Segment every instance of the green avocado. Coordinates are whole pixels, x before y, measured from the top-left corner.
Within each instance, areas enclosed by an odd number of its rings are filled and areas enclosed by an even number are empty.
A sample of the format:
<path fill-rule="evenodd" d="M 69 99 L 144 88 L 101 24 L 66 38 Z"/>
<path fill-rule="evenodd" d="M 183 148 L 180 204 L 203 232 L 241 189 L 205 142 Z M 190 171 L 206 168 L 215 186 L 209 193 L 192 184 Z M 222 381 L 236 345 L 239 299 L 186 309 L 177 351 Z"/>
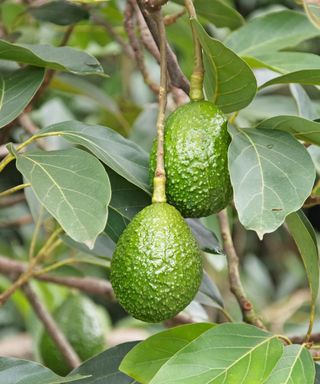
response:
<path fill-rule="evenodd" d="M 159 322 L 173 317 L 187 306 L 195 296 L 201 283 L 202 273 L 202 263 L 201 252 L 195 239 L 188 226 L 178 211 L 172 206 L 166 203 L 153 203 L 138 213 L 123 232 L 118 241 L 111 263 L 111 282 L 115 293 L 121 305 L 135 318 L 148 322 Z"/>
<path fill-rule="evenodd" d="M 165 166 L 167 179 L 166 190 L 168 202 L 176 207 L 184 217 L 204 217 L 218 212 L 227 206 L 232 196 L 232 189 L 229 176 L 227 154 L 230 138 L 227 129 L 226 118 L 217 106 L 207 101 L 194 101 L 177 108 L 166 120 L 165 129 L 164 148 Z M 150 178 L 152 184 L 156 162 L 156 145 L 154 145 L 151 155 L 150 164 Z"/>
<path fill-rule="evenodd" d="M 79 294 L 73 294 L 68 297 L 58 309 L 54 312 L 53 316 L 57 324 L 68 340 L 71 345 L 82 361 L 87 359 L 104 350 L 106 346 L 105 337 L 108 326 L 108 321 L 105 310 L 102 314 L 101 308 L 94 303 L 91 299 Z M 71 370 L 60 351 L 56 346 L 54 342 L 45 330 L 41 336 L 39 344 L 39 352 L 43 363 L 59 375 L 67 375 Z"/>

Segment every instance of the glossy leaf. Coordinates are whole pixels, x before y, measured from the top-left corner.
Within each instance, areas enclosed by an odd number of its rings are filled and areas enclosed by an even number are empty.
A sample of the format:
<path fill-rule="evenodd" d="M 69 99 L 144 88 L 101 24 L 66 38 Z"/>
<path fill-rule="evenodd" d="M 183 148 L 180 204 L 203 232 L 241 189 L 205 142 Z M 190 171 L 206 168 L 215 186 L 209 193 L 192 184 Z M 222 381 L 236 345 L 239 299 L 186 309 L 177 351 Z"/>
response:
<path fill-rule="evenodd" d="M 148 193 L 150 189 L 148 177 L 149 163 L 149 158 L 148 154 L 135 144 L 109 128 L 101 126 L 85 124 L 78 121 L 68 121 L 53 125 L 41 131 L 43 134 L 55 132 L 74 144 L 81 145 L 89 150 L 110 168 L 132 183 Z"/>
<path fill-rule="evenodd" d="M 298 248 L 306 270 L 311 293 L 312 303 L 313 309 L 315 306 L 319 290 L 319 259 L 316 235 L 314 230 L 308 219 L 303 212 L 300 210 L 287 216 L 286 223 L 291 234 Z"/>
<path fill-rule="evenodd" d="M 134 347 L 124 359 L 120 365 L 120 370 L 134 377 L 142 383 L 149 383 L 163 365 L 182 349 L 198 338 L 204 333 L 215 326 L 214 324 L 204 323 L 199 323 L 197 324 L 179 326 L 156 334 Z"/>
<path fill-rule="evenodd" d="M 237 28 L 244 24 L 244 20 L 241 14 L 222 0 L 211 0 L 209 8 L 207 0 L 196 0 L 194 3 L 196 10 L 197 14 L 205 18 L 219 28 L 227 27 L 232 30 Z M 184 4 L 184 0 L 176 0 L 174 1 L 182 5 Z"/>
<path fill-rule="evenodd" d="M 226 39 L 225 44 L 234 51 L 242 56 L 246 56 L 260 54 L 264 54 L 268 51 L 275 51 L 294 46 L 307 39 L 320 35 L 320 31 L 312 25 L 304 14 L 289 10 L 285 10 L 277 12 L 272 12 L 262 16 L 254 18 L 242 27 L 235 31 Z"/>
<path fill-rule="evenodd" d="M 297 83 L 307 85 L 320 85 L 320 69 L 310 69 L 308 70 L 303 70 L 290 73 L 280 76 L 268 81 L 261 86 L 260 88 L 264 88 L 268 86 L 276 84 L 280 84 Z"/>
<path fill-rule="evenodd" d="M 61 71 L 65 71 L 84 75 L 91 74 L 103 74 L 103 70 L 99 62 L 92 56 L 84 52 L 68 47 L 56 47 L 49 45 L 44 45 L 40 44 L 36 45 L 28 44 L 14 44 L 0 39 L 0 59 L 5 60 L 10 60 L 41 67 L 49 68 Z"/>
<path fill-rule="evenodd" d="M 218 254 L 223 254 L 223 251 L 215 234 L 204 226 L 199 219 L 186 219 L 187 222 L 190 228 L 197 240 L 202 250 L 209 253 Z"/>
<path fill-rule="evenodd" d="M 289 132 L 298 139 L 301 140 L 319 145 L 320 145 L 320 123 L 302 118 L 297 116 L 276 116 L 269 119 L 265 120 L 258 124 L 259 125 L 255 128 L 262 129 L 279 130 Z"/>
<path fill-rule="evenodd" d="M 6 125 L 12 121 L 23 112 L 24 108 L 28 105 L 39 88 L 44 78 L 44 70 L 39 68 L 31 67 L 26 67 L 24 68 L 3 73 L 0 77 L 0 128 Z"/>
<path fill-rule="evenodd" d="M 28 11 L 37 19 L 42 21 L 51 22 L 58 25 L 68 25 L 73 24 L 85 19 L 89 19 L 89 14 L 87 10 L 69 1 L 63 1 L 53 1 L 42 5 L 37 7 L 30 7 Z"/>
<path fill-rule="evenodd" d="M 87 375 L 91 375 L 87 379 L 79 380 L 79 384 L 133 384 L 138 382 L 133 379 L 120 372 L 118 368 L 123 358 L 138 342 L 128 342 L 106 350 L 83 363 L 69 374 L 71 376 L 76 374 Z M 73 383 L 78 384 L 78 380 Z"/>
<path fill-rule="evenodd" d="M 135 378 L 142 383 L 159 384 L 169 383 L 176 384 L 213 384 L 217 383 L 239 384 L 239 377 L 243 384 L 260 384 L 264 383 L 283 352 L 283 344 L 272 335 L 255 327 L 244 324 L 224 324 L 212 327 L 212 323 L 206 330 L 201 328 L 207 325 L 200 323 L 177 328 L 157 334 L 142 342 L 127 355 L 120 366 L 121 370 Z M 189 335 L 188 340 L 185 335 Z"/>
<path fill-rule="evenodd" d="M 303 384 L 314 384 L 315 376 L 315 366 L 310 353 L 304 346 L 298 345 L 291 345 L 284 348 L 283 354 L 265 384 Z"/>
<path fill-rule="evenodd" d="M 233 186 L 235 203 L 241 223 L 248 229 L 255 230 L 261 239 L 265 233 L 274 232 L 284 221 L 286 216 L 300 208 L 311 192 L 315 177 L 315 169 L 310 156 L 305 148 L 288 133 L 275 130 L 257 129 L 236 129 L 231 126 L 230 131 L 232 140 L 229 150 L 229 165 L 231 180 Z"/>
<path fill-rule="evenodd" d="M 257 88 L 255 76 L 248 65 L 233 52 L 225 46 L 219 41 L 210 37 L 203 28 L 196 20 L 192 20 L 197 32 L 201 44 L 205 53 L 206 74 L 205 87 L 207 93 L 208 99 L 220 107 L 226 113 L 239 110 L 249 105 L 256 93 Z"/>
<path fill-rule="evenodd" d="M 83 383 L 84 375 L 76 374 L 71 374 L 69 378 L 62 377 L 56 374 L 49 369 L 37 363 L 30 361 L 13 358 L 5 357 L 0 357 L 0 382 L 7 384 L 62 384 L 71 382 L 76 383 Z"/>
<path fill-rule="evenodd" d="M 16 164 L 17 168 L 31 185 L 33 191 L 38 199 L 49 212 L 57 220 L 68 236 L 74 240 L 83 243 L 92 248 L 97 237 L 105 227 L 107 219 L 107 209 L 111 196 L 111 189 L 107 173 L 99 161 L 92 155 L 79 149 L 71 149 L 47 152 L 37 151 L 17 155 Z"/>

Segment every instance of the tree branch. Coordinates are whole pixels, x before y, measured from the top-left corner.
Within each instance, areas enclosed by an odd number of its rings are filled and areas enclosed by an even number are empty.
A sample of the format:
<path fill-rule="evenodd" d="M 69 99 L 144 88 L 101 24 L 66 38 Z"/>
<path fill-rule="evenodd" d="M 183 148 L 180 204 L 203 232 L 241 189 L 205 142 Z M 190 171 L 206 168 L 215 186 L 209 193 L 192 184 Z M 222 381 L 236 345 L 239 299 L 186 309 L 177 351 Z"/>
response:
<path fill-rule="evenodd" d="M 239 270 L 239 259 L 234 247 L 229 224 L 228 215 L 226 209 L 223 209 L 218 215 L 221 234 L 223 241 L 224 249 L 227 257 L 230 287 L 231 292 L 233 293 L 237 300 L 241 309 L 243 315 L 243 319 L 247 322 L 260 328 L 266 329 L 264 325 L 257 315 L 250 300 L 247 297 L 241 282 Z"/>
<path fill-rule="evenodd" d="M 65 336 L 59 328 L 51 314 L 47 310 L 41 300 L 34 291 L 29 284 L 25 284 L 22 289 L 26 296 L 34 311 L 43 324 L 48 333 L 64 357 L 68 365 L 73 369 L 77 367 L 81 364 L 81 360 L 74 350 Z"/>

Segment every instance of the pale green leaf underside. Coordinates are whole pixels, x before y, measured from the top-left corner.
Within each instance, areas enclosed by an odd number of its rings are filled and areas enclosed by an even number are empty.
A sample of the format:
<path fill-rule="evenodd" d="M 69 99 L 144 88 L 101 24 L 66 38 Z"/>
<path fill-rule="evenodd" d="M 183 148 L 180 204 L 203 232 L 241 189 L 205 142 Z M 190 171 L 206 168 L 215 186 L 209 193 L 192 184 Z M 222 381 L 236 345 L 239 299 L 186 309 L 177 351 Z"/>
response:
<path fill-rule="evenodd" d="M 7 384 L 60 384 L 72 382 L 76 381 L 80 383 L 86 376 L 80 375 L 79 374 L 71 375 L 67 378 L 62 377 L 56 374 L 47 368 L 37 363 L 31 361 L 16 359 L 17 358 L 0 357 L 0 382 Z"/>
<path fill-rule="evenodd" d="M 278 130 L 285 131 L 290 133 L 298 139 L 315 144 L 320 145 L 320 123 L 296 116 L 285 116 L 276 116 L 269 119 L 265 120 L 258 124 L 256 128 L 261 129 L 265 129 Z"/>
<path fill-rule="evenodd" d="M 274 232 L 284 221 L 286 216 L 300 208 L 310 193 L 315 179 L 315 169 L 310 156 L 304 147 L 287 132 L 262 129 L 236 129 L 231 127 L 230 132 L 232 140 L 229 150 L 229 165 L 231 180 L 233 186 L 235 203 L 241 223 L 248 229 L 255 230 L 261 239 L 265 233 Z"/>
<path fill-rule="evenodd" d="M 307 85 L 320 85 L 320 69 L 305 69 L 307 70 L 303 70 L 290 73 L 277 77 L 263 84 L 260 88 L 263 88 L 272 85 L 276 84 L 280 84 L 297 83 Z"/>
<path fill-rule="evenodd" d="M 316 235 L 314 230 L 308 219 L 302 211 L 298 211 L 290 214 L 286 219 L 286 223 L 290 232 L 296 243 L 302 258 L 307 274 L 311 292 L 313 306 L 315 306 L 318 294 L 319 288 L 319 259 Z"/>
<path fill-rule="evenodd" d="M 16 165 L 27 181 L 31 183 L 31 187 L 39 200 L 52 216 L 57 220 L 68 236 L 74 240 L 83 243 L 92 248 L 96 238 L 104 229 L 107 221 L 107 209 L 111 196 L 111 189 L 107 173 L 101 163 L 93 155 L 78 149 L 71 149 L 47 152 L 28 152 L 17 156 Z"/>
<path fill-rule="evenodd" d="M 239 110 L 247 106 L 253 99 L 256 93 L 257 88 L 255 76 L 248 65 L 232 51 L 226 47 L 219 41 L 210 37 L 196 20 L 192 20 L 197 32 L 200 42 L 205 53 L 205 65 L 206 69 L 205 82 L 205 88 L 207 93 L 208 99 L 220 107 L 226 113 Z"/>
<path fill-rule="evenodd" d="M 264 54 L 268 51 L 274 51 L 296 46 L 301 42 L 307 39 L 320 35 L 320 30 L 313 26 L 309 21 L 305 14 L 289 10 L 284 10 L 277 12 L 273 12 L 263 16 L 254 18 L 242 27 L 234 32 L 226 39 L 225 44 L 241 56 L 246 56 L 260 54 Z"/>
<path fill-rule="evenodd" d="M 86 53 L 70 47 L 56 47 L 49 45 L 44 45 L 40 44 L 36 45 L 30 44 L 16 44 L 8 42 L 4 40 L 0 40 L 0 59 L 5 60 L 10 60 L 41 67 L 81 74 L 85 75 L 90 74 L 103 74 L 103 70 L 99 62 L 92 56 Z"/>
<path fill-rule="evenodd" d="M 265 384 L 314 384 L 315 376 L 315 366 L 311 356 L 308 350 L 304 347 L 300 345 L 292 345 L 285 347 L 284 352 L 281 358 L 272 372 L 269 378 Z"/>
<path fill-rule="evenodd" d="M 34 95 L 39 88 L 44 78 L 44 70 L 39 68 L 31 67 L 26 67 L 18 70 L 7 72 L 1 75 L 0 76 L 0 128 L 3 127 L 12 121 L 21 113 L 31 100 Z"/>
<path fill-rule="evenodd" d="M 149 159 L 148 154 L 137 145 L 122 136 L 109 128 L 101 126 L 85 124 L 78 121 L 67 121 L 49 126 L 48 128 L 41 130 L 41 133 L 51 133 L 55 132 L 74 144 L 81 145 L 88 149 L 97 157 L 117 173 L 135 185 L 139 187 L 150 194 L 149 179 L 148 181 Z"/>

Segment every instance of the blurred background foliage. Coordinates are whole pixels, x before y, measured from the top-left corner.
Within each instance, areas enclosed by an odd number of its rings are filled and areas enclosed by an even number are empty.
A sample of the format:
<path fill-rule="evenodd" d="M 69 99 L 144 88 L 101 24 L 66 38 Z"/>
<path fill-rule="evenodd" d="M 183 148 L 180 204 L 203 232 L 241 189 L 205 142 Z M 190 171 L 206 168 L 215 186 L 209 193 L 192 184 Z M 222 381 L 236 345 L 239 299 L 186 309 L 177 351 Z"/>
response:
<path fill-rule="evenodd" d="M 133 60 L 124 54 L 122 46 L 113 39 L 111 29 L 127 44 L 127 38 L 123 25 L 124 0 L 108 0 L 90 6 L 91 17 L 77 22 L 72 30 L 68 45 L 85 51 L 97 57 L 109 77 L 82 77 L 59 73 L 55 75 L 50 86 L 36 102 L 31 114 L 32 120 L 41 128 L 59 122 L 74 119 L 89 123 L 107 126 L 129 138 L 149 152 L 155 133 L 155 124 L 157 112 L 157 98 L 144 83 L 143 79 Z M 303 333 L 307 328 L 309 312 L 309 296 L 304 269 L 294 242 L 283 227 L 259 241 L 255 233 L 245 230 L 238 221 L 234 211 L 230 208 L 230 216 L 233 220 L 234 241 L 242 262 L 242 276 L 247 292 L 274 332 Z M 54 22 L 44 21 L 41 13 L 37 12 L 37 6 L 44 2 L 7 0 L 1 1 L 0 14 L 0 34 L 11 42 L 59 45 L 70 23 L 67 12 Z M 35 346 L 41 327 L 23 294 L 19 290 L 0 311 L 0 355 L 5 354 L 37 358 Z M 10 206 L 0 203 L 0 255 L 21 261 L 26 260 L 34 225 L 23 196 L 21 202 Z M 300 106 L 292 86 L 280 85 L 261 90 L 255 100 L 239 114 L 238 121 L 241 126 L 249 127 L 264 119 L 280 114 L 298 115 Z M 157 330 L 162 329 L 163 325 L 150 325 L 128 318 L 118 305 L 95 295 L 93 299 L 109 313 L 112 324 L 106 335 L 107 344 L 112 345 L 132 339 L 140 339 Z M 168 39 L 186 76 L 190 76 L 193 64 L 192 39 L 187 15 L 183 15 L 167 27 Z M 206 269 L 220 290 L 229 313 L 236 319 L 240 319 L 240 313 L 233 297 L 229 292 L 225 256 L 208 254 Z M 301 10 L 301 5 L 291 0 L 228 0 L 247 20 L 275 10 L 288 8 Z M 108 274 L 108 261 L 84 253 L 80 255 L 85 262 L 59 268 L 56 273 L 71 276 L 93 276 L 105 278 Z M 33 282 L 34 287 L 52 310 L 60 304 L 68 294 L 69 290 L 52 284 Z M 303 88 L 297 85 L 294 89 L 312 101 L 312 114 L 314 119 L 320 118 L 320 88 L 308 86 Z M 219 320 L 219 314 L 215 308 L 207 306 L 207 312 L 194 302 L 188 309 L 197 320 Z M 1 190 L 22 183 L 21 175 L 10 165 L 1 176 Z M 0 132 L 0 141 L 19 141 L 27 137 L 25 131 L 17 124 L 8 137 L 4 131 Z M 320 54 L 320 38 L 304 41 L 295 50 Z M 317 205 L 305 211 L 316 230 L 319 240 L 320 222 L 320 211 Z M 159 68 L 153 57 L 146 53 L 145 58 L 148 71 L 155 82 L 159 80 Z M 227 29 L 219 29 L 207 23 L 206 28 L 214 37 L 223 38 L 231 32 Z M 201 220 L 205 225 L 220 237 L 216 218 L 212 216 Z M 59 261 L 75 252 L 63 244 L 54 256 Z M 309 150 L 320 173 L 320 147 L 310 146 Z M 271 70 L 256 70 L 259 84 L 272 77 Z M 169 2 L 164 11 L 170 16 L 182 9 L 179 5 Z M 4 290 L 11 283 L 8 277 L 0 276 L 0 290 Z M 26 347 L 14 349 L 12 341 L 16 337 Z M 176 106 L 170 95 L 168 106 L 168 112 Z M 60 145 L 56 139 L 49 142 L 52 149 Z M 26 333 L 31 334 L 35 342 L 32 348 Z M 49 220 L 42 234 L 52 229 Z M 315 331 L 320 331 L 320 320 L 315 322 Z M 95 22 L 94 17 L 98 17 L 102 25 Z"/>

